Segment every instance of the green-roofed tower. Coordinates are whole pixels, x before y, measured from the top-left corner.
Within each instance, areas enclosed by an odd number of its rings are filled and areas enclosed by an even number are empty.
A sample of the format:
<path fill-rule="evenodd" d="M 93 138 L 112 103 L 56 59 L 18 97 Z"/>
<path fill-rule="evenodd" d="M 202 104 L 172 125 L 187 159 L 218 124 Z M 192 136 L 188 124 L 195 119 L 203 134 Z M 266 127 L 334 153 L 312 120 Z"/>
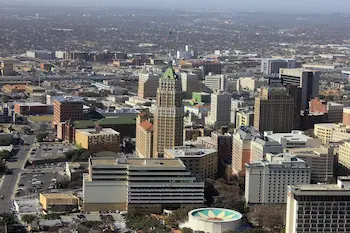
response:
<path fill-rule="evenodd" d="M 182 94 L 182 89 L 181 80 L 175 72 L 173 68 L 170 66 L 159 80 L 159 87 L 157 90 L 156 107 L 154 115 L 154 125 L 153 129 L 154 134 L 153 143 L 153 157 L 162 157 L 164 152 L 164 148 L 171 148 L 182 145 L 183 141 L 183 117 Z"/>

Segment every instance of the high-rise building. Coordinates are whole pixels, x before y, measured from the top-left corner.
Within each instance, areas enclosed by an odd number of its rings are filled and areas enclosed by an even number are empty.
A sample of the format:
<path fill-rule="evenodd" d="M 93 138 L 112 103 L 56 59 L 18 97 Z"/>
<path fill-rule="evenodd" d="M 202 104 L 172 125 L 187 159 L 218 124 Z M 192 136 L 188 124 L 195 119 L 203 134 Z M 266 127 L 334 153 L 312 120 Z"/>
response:
<path fill-rule="evenodd" d="M 201 179 L 217 179 L 217 165 L 218 161 L 217 150 L 213 149 L 198 148 L 187 146 L 179 146 L 171 149 L 165 149 L 164 156 L 166 158 L 180 158 L 185 165 L 187 169 L 193 173 L 198 175 Z"/>
<path fill-rule="evenodd" d="M 227 77 L 226 79 L 225 75 L 213 75 L 211 74 L 206 76 L 205 75 L 205 79 L 204 83 L 206 87 L 210 89 L 210 90 L 214 92 L 217 91 L 226 91 L 227 89 Z"/>
<path fill-rule="evenodd" d="M 267 59 L 262 59 L 261 64 L 261 72 L 266 75 L 277 75 L 279 72 L 280 68 L 296 68 L 296 60 L 294 59 L 283 59 L 265 58 Z"/>
<path fill-rule="evenodd" d="M 163 156 L 164 148 L 171 148 L 175 146 L 179 146 L 183 144 L 183 115 L 182 96 L 181 81 L 180 77 L 176 74 L 172 67 L 169 67 L 165 72 L 162 78 L 159 79 L 159 87 L 157 91 L 156 105 L 154 113 L 154 125 L 153 129 L 154 134 L 153 145 L 153 156 L 157 158 Z"/>
<path fill-rule="evenodd" d="M 348 126 L 341 124 L 326 123 L 322 123 L 320 124 L 315 124 L 314 127 L 314 135 L 318 138 L 320 139 L 322 144 L 327 145 L 332 142 L 339 142 L 345 140 L 349 140 L 350 138 L 350 126 Z"/>
<path fill-rule="evenodd" d="M 328 184 L 296 185 L 288 187 L 286 219 L 286 233 L 303 233 L 307 232 L 338 233 L 346 233 L 350 232 L 350 188 L 350 177 L 338 177 L 337 184 Z"/>
<path fill-rule="evenodd" d="M 56 97 L 53 103 L 54 107 L 54 117 L 53 124 L 55 125 L 61 122 L 63 122 L 69 120 L 82 120 L 83 118 L 83 103 L 81 99 L 82 98 L 58 96 L 60 97 Z"/>
<path fill-rule="evenodd" d="M 188 99 L 192 97 L 192 93 L 195 92 L 199 92 L 200 90 L 200 84 L 198 78 L 196 74 L 180 72 L 180 74 L 182 86 L 182 90 L 184 94 L 184 98 Z"/>
<path fill-rule="evenodd" d="M 309 108 L 309 101 L 314 98 L 318 96 L 319 88 L 319 71 L 310 70 L 304 69 L 286 69 L 282 68 L 281 70 L 280 68 L 280 75 L 279 75 L 283 85 L 288 86 L 286 85 L 291 85 L 300 87 L 302 89 L 301 92 L 301 110 L 305 110 Z"/>
<path fill-rule="evenodd" d="M 153 156 L 153 117 L 149 116 L 151 115 L 145 112 L 141 112 L 138 116 L 136 120 L 136 146 L 135 146 L 137 156 L 143 158 L 152 158 Z"/>
<path fill-rule="evenodd" d="M 246 203 L 252 204 L 273 203 L 286 203 L 288 185 L 301 184 L 310 184 L 311 174 L 311 169 L 304 161 L 288 154 L 279 154 L 275 155 L 271 154 L 266 154 L 266 158 L 252 163 L 246 164 L 245 191 L 245 195 Z"/>
<path fill-rule="evenodd" d="M 236 129 L 241 127 L 242 126 L 252 126 L 254 122 L 254 111 L 250 109 L 240 109 L 236 114 L 236 120 L 235 127 Z"/>
<path fill-rule="evenodd" d="M 236 123 L 236 115 L 237 111 L 241 110 L 239 109 L 245 107 L 248 105 L 248 104 L 249 103 L 243 100 L 239 100 L 231 99 L 231 123 L 235 125 Z"/>
<path fill-rule="evenodd" d="M 146 72 L 141 72 L 140 74 L 139 72 L 138 91 L 138 97 L 142 98 L 143 99 L 154 98 L 156 97 L 157 89 L 159 85 L 159 78 L 157 75 L 150 73 Z"/>
<path fill-rule="evenodd" d="M 84 174 L 83 183 L 83 199 L 84 203 L 83 208 L 86 211 L 106 211 L 110 210 L 131 211 L 154 213 L 162 212 L 163 208 L 174 208 L 203 205 L 204 201 L 204 183 L 194 177 L 179 158 L 173 159 L 128 159 L 122 158 L 118 159 L 112 158 L 90 158 L 89 163 L 89 174 Z"/>
<path fill-rule="evenodd" d="M 206 119 L 206 124 L 214 126 L 214 128 L 218 129 L 223 126 L 227 126 L 230 124 L 231 112 L 231 96 L 228 92 L 217 91 L 211 94 L 211 109 L 209 113 L 209 115 Z"/>
<path fill-rule="evenodd" d="M 293 129 L 294 107 L 294 99 L 289 95 L 284 87 L 275 86 L 277 87 L 268 87 L 264 88 L 259 96 L 255 98 L 254 117 L 254 127 L 261 132 L 267 131 L 282 132 L 289 132 Z"/>

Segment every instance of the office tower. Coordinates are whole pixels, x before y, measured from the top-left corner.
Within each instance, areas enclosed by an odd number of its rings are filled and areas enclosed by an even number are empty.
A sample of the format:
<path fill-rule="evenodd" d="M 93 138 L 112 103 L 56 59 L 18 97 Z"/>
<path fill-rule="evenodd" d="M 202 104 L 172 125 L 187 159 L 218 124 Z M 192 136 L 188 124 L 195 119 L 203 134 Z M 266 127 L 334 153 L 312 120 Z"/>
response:
<path fill-rule="evenodd" d="M 98 152 L 106 151 L 119 152 L 120 150 L 120 133 L 110 128 L 103 128 L 100 126 L 96 126 L 95 129 L 79 129 L 75 130 L 75 144 L 80 146 L 80 147 L 88 150 L 89 151 L 97 153 Z"/>
<path fill-rule="evenodd" d="M 145 158 L 152 158 L 153 156 L 153 118 L 150 114 L 146 112 L 141 112 L 138 116 L 136 120 L 136 154 L 138 157 Z"/>
<path fill-rule="evenodd" d="M 344 168 L 346 168 L 342 170 L 344 170 L 348 171 L 346 172 L 347 174 L 350 170 L 350 142 L 344 142 L 343 144 L 339 146 L 339 147 L 338 163 Z"/>
<path fill-rule="evenodd" d="M 200 178 L 205 179 L 217 179 L 217 165 L 218 161 L 217 150 L 213 149 L 198 148 L 187 146 L 177 146 L 171 149 L 165 149 L 164 154 L 164 158 L 180 158 L 185 165 L 187 169 L 193 173 L 193 174 L 197 174 Z"/>
<path fill-rule="evenodd" d="M 247 102 L 242 100 L 238 100 L 232 99 L 231 102 L 231 123 L 235 125 L 236 123 L 236 116 L 237 110 L 238 112 L 240 108 L 246 107 L 248 103 Z"/>
<path fill-rule="evenodd" d="M 297 157 L 302 160 L 306 162 L 306 163 L 311 169 L 311 182 L 316 183 L 321 182 L 325 183 L 329 181 L 329 178 L 333 178 L 334 160 L 333 150 L 323 146 L 313 148 L 295 148 L 284 150 L 292 155 Z"/>
<path fill-rule="evenodd" d="M 245 197 L 246 203 L 253 204 L 259 204 L 268 203 L 270 204 L 285 203 L 287 198 L 287 191 L 288 185 L 301 184 L 310 184 L 311 174 L 311 169 L 304 161 L 288 154 L 279 154 L 275 155 L 271 154 L 266 154 L 266 158 L 261 160 L 246 164 L 245 191 Z"/>
<path fill-rule="evenodd" d="M 205 79 L 204 83 L 206 87 L 210 89 L 210 90 L 214 92 L 217 91 L 226 91 L 227 89 L 227 78 L 224 76 L 226 75 L 208 75 L 204 77 L 206 78 Z"/>
<path fill-rule="evenodd" d="M 282 81 L 282 84 L 286 86 L 289 85 L 297 86 L 301 88 L 301 110 L 305 110 L 309 108 L 309 101 L 314 98 L 318 96 L 319 88 L 319 76 L 320 72 L 318 71 L 309 70 L 303 69 L 286 69 L 282 68 L 281 70 L 280 68 L 280 74 L 279 76 Z"/>
<path fill-rule="evenodd" d="M 1 66 L 0 67 L 0 72 L 1 70 L 0 74 L 3 76 L 14 76 L 15 74 L 14 68 L 13 66 L 13 62 L 9 61 L 5 61 L 7 60 L 3 61 L 0 61 Z"/>
<path fill-rule="evenodd" d="M 82 98 L 70 97 L 59 96 L 57 97 L 56 97 L 53 103 L 54 107 L 54 116 L 53 125 L 56 125 L 62 122 L 69 120 L 82 120 L 83 118 L 83 103 L 81 99 Z"/>
<path fill-rule="evenodd" d="M 343 118 L 342 123 L 345 125 L 350 126 L 350 109 L 348 106 L 347 108 L 343 108 Z"/>
<path fill-rule="evenodd" d="M 162 78 L 159 79 L 159 87 L 157 91 L 156 105 L 154 115 L 154 124 L 153 155 L 155 158 L 162 157 L 165 148 L 171 148 L 175 146 L 180 146 L 183 142 L 183 113 L 182 98 L 181 81 L 180 77 L 176 74 L 172 67 L 169 67 L 165 72 Z"/>
<path fill-rule="evenodd" d="M 267 131 L 282 132 L 289 132 L 293 129 L 294 107 L 294 99 L 289 95 L 284 87 L 277 86 L 273 87 L 270 86 L 262 89 L 261 95 L 255 98 L 254 119 L 254 127 L 261 132 Z"/>
<path fill-rule="evenodd" d="M 294 125 L 293 129 L 300 129 L 302 128 L 301 115 L 301 110 L 302 92 L 302 88 L 292 85 L 287 85 L 285 86 L 289 95 L 293 97 L 294 101 L 294 118 L 293 116 Z"/>
<path fill-rule="evenodd" d="M 350 177 L 338 177 L 337 184 L 322 184 L 288 186 L 286 221 L 286 233 L 303 233 L 307 232 L 338 233 L 346 233 L 350 232 L 350 188 Z"/>
<path fill-rule="evenodd" d="M 231 95 L 228 93 L 220 91 L 217 91 L 211 94 L 211 109 L 209 113 L 209 115 L 206 119 L 206 124 L 214 126 L 215 129 L 218 129 L 223 126 L 227 126 L 230 124 L 231 110 Z"/>
<path fill-rule="evenodd" d="M 192 97 L 192 93 L 195 92 L 199 92 L 200 90 L 200 84 L 196 74 L 182 72 L 180 74 L 182 86 L 182 90 L 184 94 L 184 98 L 189 99 Z"/>
<path fill-rule="evenodd" d="M 140 73 L 139 72 L 138 91 L 138 97 L 144 99 L 154 98 L 156 97 L 157 89 L 159 85 L 159 78 L 157 75 L 144 71 Z"/>
<path fill-rule="evenodd" d="M 203 205 L 204 201 L 204 182 L 200 181 L 189 172 L 184 164 L 179 158 L 175 159 L 128 159 L 122 158 L 118 159 L 112 158 L 89 158 L 89 174 L 84 174 L 83 183 L 83 199 L 84 203 L 83 207 L 84 211 L 110 211 L 112 210 L 145 212 L 150 213 L 160 213 L 166 208 L 174 208 Z"/>
<path fill-rule="evenodd" d="M 265 139 L 261 133 L 252 127 L 240 127 L 235 133 L 232 138 L 232 174 L 237 175 L 241 173 L 245 175 L 245 164 L 250 163 L 258 159 L 262 159 L 267 153 L 279 153 L 283 152 L 282 146 L 277 142 L 270 140 Z"/>
<path fill-rule="evenodd" d="M 238 112 L 236 114 L 236 120 L 235 127 L 236 129 L 241 127 L 242 126 L 252 126 L 254 122 L 254 111 L 250 109 L 240 109 L 242 110 L 238 110 Z"/>
<path fill-rule="evenodd" d="M 265 58 L 267 59 L 262 59 L 261 64 L 261 72 L 266 75 L 278 75 L 280 68 L 296 68 L 296 60 L 294 59 L 281 59 Z"/>

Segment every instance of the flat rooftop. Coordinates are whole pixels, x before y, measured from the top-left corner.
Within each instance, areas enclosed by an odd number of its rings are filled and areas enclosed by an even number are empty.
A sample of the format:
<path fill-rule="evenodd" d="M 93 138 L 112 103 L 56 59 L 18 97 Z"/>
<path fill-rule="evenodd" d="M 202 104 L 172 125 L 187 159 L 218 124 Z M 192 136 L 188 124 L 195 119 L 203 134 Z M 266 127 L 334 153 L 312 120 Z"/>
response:
<path fill-rule="evenodd" d="M 116 134 L 119 135 L 120 133 L 110 128 L 103 128 L 99 131 L 98 131 L 95 129 L 77 129 L 76 132 L 77 134 L 78 132 L 88 136 L 106 135 Z"/>
<path fill-rule="evenodd" d="M 51 198 L 68 199 L 77 198 L 77 199 L 79 198 L 73 195 L 74 194 L 66 193 L 41 193 L 39 194 L 47 198 Z"/>
<path fill-rule="evenodd" d="M 198 158 L 206 156 L 217 152 L 217 150 L 213 149 L 196 148 L 192 148 L 189 147 L 185 148 L 179 148 L 169 149 L 165 149 L 165 152 L 175 157 L 181 158 L 182 157 L 191 157 Z"/>
<path fill-rule="evenodd" d="M 104 166 L 123 165 L 131 167 L 133 166 L 138 167 L 185 167 L 185 166 L 181 160 L 177 158 L 171 159 L 145 159 L 141 158 L 127 159 L 102 158 L 91 158 L 90 161 L 92 165 L 100 166 L 100 165 Z"/>
<path fill-rule="evenodd" d="M 15 103 L 21 106 L 46 106 L 48 105 L 38 102 L 29 102 L 31 103 L 27 102 L 29 103 Z"/>
<path fill-rule="evenodd" d="M 303 131 L 293 131 L 290 133 L 274 133 L 270 131 L 266 131 L 268 132 L 264 132 L 264 136 L 265 136 L 270 139 L 278 142 L 281 143 L 281 140 L 284 139 L 290 141 L 304 141 L 313 140 L 313 138 L 308 136 L 303 133 Z"/>

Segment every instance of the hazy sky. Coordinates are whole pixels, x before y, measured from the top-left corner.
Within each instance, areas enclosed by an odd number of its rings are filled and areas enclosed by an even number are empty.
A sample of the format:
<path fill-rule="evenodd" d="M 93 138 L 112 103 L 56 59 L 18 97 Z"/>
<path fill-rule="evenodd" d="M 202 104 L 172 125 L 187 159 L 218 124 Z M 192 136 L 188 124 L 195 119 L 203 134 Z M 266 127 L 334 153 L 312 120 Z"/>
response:
<path fill-rule="evenodd" d="M 0 4 L 2 2 L 9 4 L 51 5 L 60 6 L 107 6 L 137 7 L 142 8 L 146 7 L 151 8 L 207 8 L 240 10 L 251 11 L 285 11 L 289 12 L 292 11 L 296 12 L 300 11 L 307 12 L 333 12 L 337 11 L 342 12 L 350 12 L 350 0 L 273 0 L 0 0 Z"/>

